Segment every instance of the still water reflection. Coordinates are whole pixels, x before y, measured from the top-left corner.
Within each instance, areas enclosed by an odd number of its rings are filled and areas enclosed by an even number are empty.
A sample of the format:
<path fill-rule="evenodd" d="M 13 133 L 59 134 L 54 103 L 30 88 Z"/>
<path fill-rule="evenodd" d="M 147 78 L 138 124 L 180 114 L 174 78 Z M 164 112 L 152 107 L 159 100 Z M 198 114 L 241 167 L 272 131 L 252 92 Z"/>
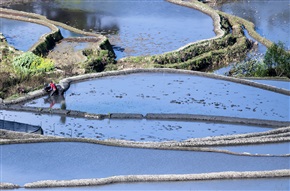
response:
<path fill-rule="evenodd" d="M 129 120 L 119 119 L 110 119 L 98 120 L 54 115 L 46 114 L 34 114 L 27 112 L 4 111 L 0 111 L 0 115 L 3 119 L 20 123 L 28 122 L 32 125 L 37 125 L 42 127 L 44 135 L 49 136 L 54 136 L 78 138 L 87 138 L 100 140 L 115 139 L 133 141 L 151 141 L 155 142 L 168 141 L 180 141 L 192 138 L 210 137 L 215 136 L 241 134 L 255 132 L 264 132 L 272 129 L 268 127 L 256 126 L 248 126 L 240 124 L 231 124 L 215 123 L 199 121 L 183 121 L 161 120 L 157 120 L 133 119 Z"/>
<path fill-rule="evenodd" d="M 3 33 L 9 44 L 13 46 L 17 49 L 24 51 L 28 51 L 33 45 L 33 44 L 37 42 L 42 35 L 50 32 L 51 31 L 48 27 L 41 25 L 33 23 L 25 22 L 14 20 L 2 18 L 0 18 L 0 32 Z"/>
<path fill-rule="evenodd" d="M 101 113 L 105 114 L 117 112 L 124 113 L 139 113 L 143 114 L 152 113 L 180 113 L 225 116 L 276 120 L 289 121 L 290 117 L 289 110 L 285 105 L 289 104 L 289 96 L 283 95 L 253 87 L 226 81 L 197 76 L 182 74 L 156 73 L 144 73 L 140 74 L 135 74 L 106 77 L 71 84 L 71 86 L 65 94 L 65 100 L 68 110 L 75 110 L 93 113 Z M 28 106 L 41 107 L 48 107 L 47 103 L 43 102 L 43 98 L 41 98 L 25 104 Z"/>
<path fill-rule="evenodd" d="M 115 147 L 85 143 L 80 143 L 64 142 L 62 143 L 15 144 L 11 145 L 1 145 L 0 147 L 3 154 L 2 161 L 2 182 L 11 182 L 22 185 L 26 183 L 41 180 L 62 180 L 94 178 L 99 178 L 119 175 L 158 174 L 174 174 L 203 173 L 229 171 L 257 171 L 264 170 L 289 169 L 289 157 L 257 157 L 226 155 L 221 153 L 181 151 L 146 149 Z"/>
<path fill-rule="evenodd" d="M 256 31 L 262 36 L 274 42 L 282 41 L 286 46 L 289 51 L 290 47 L 290 17 L 289 4 L 289 0 L 278 0 L 280 1 L 266 0 L 253 1 L 243 0 L 238 0 L 234 1 L 230 1 L 216 8 L 222 11 L 241 17 L 254 23 Z M 265 54 L 266 49 L 261 47 L 260 52 Z"/>
<path fill-rule="evenodd" d="M 196 10 L 180 6 L 161 0 L 150 0 L 146 1 L 138 0 L 129 1 L 125 0 L 111 1 L 104 1 L 100 0 L 92 1 L 41 1 L 39 0 L 29 3 L 11 6 L 10 8 L 23 11 L 37 13 L 45 16 L 50 19 L 58 21 L 83 30 L 90 31 L 107 35 L 110 41 L 115 47 L 117 58 L 134 55 L 146 55 L 159 54 L 165 52 L 174 50 L 191 42 L 203 39 L 211 38 L 215 36 L 213 29 L 212 19 L 208 16 Z"/>

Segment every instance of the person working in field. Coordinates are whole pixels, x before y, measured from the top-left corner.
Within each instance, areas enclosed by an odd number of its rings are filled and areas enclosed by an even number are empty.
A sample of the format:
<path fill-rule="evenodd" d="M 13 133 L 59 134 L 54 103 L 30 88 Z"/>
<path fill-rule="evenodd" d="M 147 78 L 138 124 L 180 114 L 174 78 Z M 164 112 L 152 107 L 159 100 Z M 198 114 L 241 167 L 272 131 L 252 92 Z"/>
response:
<path fill-rule="evenodd" d="M 50 91 L 49 89 L 50 93 L 51 91 L 50 96 L 52 96 L 57 92 L 57 88 L 55 84 L 54 84 L 52 80 L 49 85 L 50 85 Z"/>

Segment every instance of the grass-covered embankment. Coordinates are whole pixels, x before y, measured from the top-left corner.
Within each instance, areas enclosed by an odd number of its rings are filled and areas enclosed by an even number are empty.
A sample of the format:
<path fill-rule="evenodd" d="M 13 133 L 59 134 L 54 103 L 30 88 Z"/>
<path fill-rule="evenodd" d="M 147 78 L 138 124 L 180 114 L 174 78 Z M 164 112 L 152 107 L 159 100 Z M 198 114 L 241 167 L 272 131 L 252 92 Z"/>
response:
<path fill-rule="evenodd" d="M 212 17 L 216 34 L 218 35 L 213 38 L 192 43 L 189 44 L 177 50 L 159 55 L 141 57 L 143 56 L 124 58 L 119 61 L 120 66 L 124 63 L 135 63 L 135 65 L 142 65 L 146 67 L 165 68 L 185 69 L 190 70 L 205 71 L 225 65 L 232 61 L 239 61 L 243 59 L 251 48 L 252 44 L 245 36 L 243 32 L 242 25 L 234 20 L 229 18 L 224 15 L 220 14 L 216 11 L 205 4 L 196 1 L 167 0 L 170 2 L 196 9 L 197 9 L 207 14 Z"/>

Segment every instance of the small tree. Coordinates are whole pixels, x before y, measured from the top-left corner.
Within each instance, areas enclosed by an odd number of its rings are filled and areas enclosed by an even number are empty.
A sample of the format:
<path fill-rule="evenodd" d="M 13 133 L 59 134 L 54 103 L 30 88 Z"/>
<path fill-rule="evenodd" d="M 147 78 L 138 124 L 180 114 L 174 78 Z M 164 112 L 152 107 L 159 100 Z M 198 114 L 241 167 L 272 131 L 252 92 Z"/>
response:
<path fill-rule="evenodd" d="M 279 76 L 283 76 L 284 75 L 290 77 L 290 53 L 285 50 L 285 48 L 284 44 L 280 41 L 276 44 L 275 42 L 270 48 L 269 47 L 264 57 L 264 62 L 267 66 L 270 74 Z"/>

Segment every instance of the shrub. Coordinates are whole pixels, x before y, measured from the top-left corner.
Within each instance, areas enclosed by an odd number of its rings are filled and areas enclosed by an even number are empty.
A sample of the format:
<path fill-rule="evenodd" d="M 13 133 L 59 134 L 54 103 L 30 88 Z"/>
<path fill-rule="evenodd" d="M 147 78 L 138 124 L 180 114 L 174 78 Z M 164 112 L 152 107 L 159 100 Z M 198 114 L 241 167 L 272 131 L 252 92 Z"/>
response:
<path fill-rule="evenodd" d="M 27 52 L 18 56 L 13 59 L 13 65 L 15 70 L 20 74 L 29 75 L 30 73 L 34 74 L 37 73 L 46 72 L 54 70 L 54 64 L 51 60 L 40 57 L 36 55 L 31 52 Z"/>
<path fill-rule="evenodd" d="M 269 48 L 268 48 L 264 58 L 264 62 L 265 62 L 267 66 L 269 71 L 273 71 L 275 73 L 272 75 L 282 76 L 286 76 L 290 77 L 290 53 L 285 50 L 285 46 L 280 40 L 277 44 L 275 43 Z"/>
<path fill-rule="evenodd" d="M 112 56 L 108 50 L 101 50 L 85 49 L 87 50 L 83 50 L 83 54 L 87 57 L 87 60 L 88 61 L 84 62 L 84 66 L 86 73 L 95 72 L 100 72 L 104 70 L 106 65 L 110 65 L 115 64 L 115 60 Z M 113 67 L 111 66 L 110 66 L 111 68 Z"/>
<path fill-rule="evenodd" d="M 37 60 L 39 58 L 36 55 L 31 52 L 27 52 L 22 54 L 21 55 L 14 58 L 13 61 L 13 65 L 14 67 L 25 68 L 29 69 L 31 64 Z"/>
<path fill-rule="evenodd" d="M 251 58 L 243 62 L 237 64 L 230 70 L 228 75 L 237 76 L 245 76 L 249 77 L 252 76 L 256 77 L 275 76 L 285 76 L 290 77 L 290 53 L 286 51 L 283 43 L 281 42 L 280 42 L 276 44 L 275 43 L 269 48 L 268 49 L 264 57 L 265 58 Z"/>
<path fill-rule="evenodd" d="M 237 64 L 229 71 L 229 75 L 234 76 L 238 76 L 255 77 L 262 77 L 269 76 L 269 72 L 265 63 L 260 59 L 257 58 L 253 59 L 253 58 Z"/>
<path fill-rule="evenodd" d="M 54 70 L 55 66 L 54 68 L 54 63 L 50 60 L 48 59 L 40 58 L 40 64 L 35 67 L 36 68 L 31 68 L 33 71 L 33 69 L 37 72 L 46 72 Z"/>

